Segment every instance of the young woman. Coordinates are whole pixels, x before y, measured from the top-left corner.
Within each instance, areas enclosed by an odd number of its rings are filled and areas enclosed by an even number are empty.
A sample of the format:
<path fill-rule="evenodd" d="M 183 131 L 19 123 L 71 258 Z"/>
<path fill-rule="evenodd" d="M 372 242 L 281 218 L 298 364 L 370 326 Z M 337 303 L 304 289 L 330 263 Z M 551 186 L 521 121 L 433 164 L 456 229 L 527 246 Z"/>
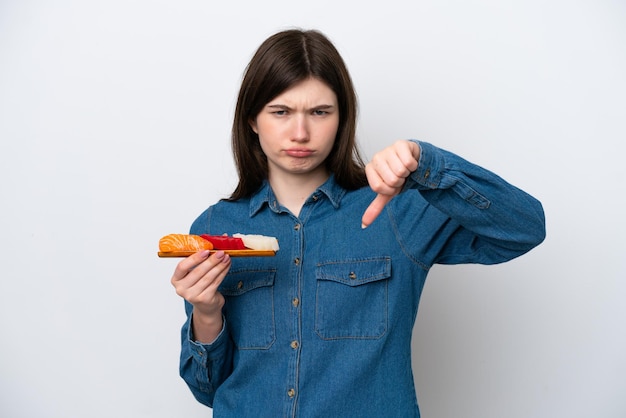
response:
<path fill-rule="evenodd" d="M 356 96 L 343 60 L 327 37 L 316 31 L 287 30 L 271 36 L 259 48 L 247 68 L 239 94 L 231 138 L 240 181 L 232 196 L 208 208 L 193 223 L 190 234 L 248 233 L 276 236 L 281 246 L 275 257 L 231 258 L 223 253 L 199 252 L 178 263 L 171 281 L 185 303 L 188 319 L 182 329 L 181 373 L 197 400 L 213 408 L 214 417 L 420 417 L 411 368 L 411 337 L 421 292 L 428 272 L 433 264 L 501 263 L 526 253 L 545 239 L 543 207 L 537 200 L 487 170 L 423 141 L 399 140 L 377 154 L 365 167 L 355 145 Z"/>

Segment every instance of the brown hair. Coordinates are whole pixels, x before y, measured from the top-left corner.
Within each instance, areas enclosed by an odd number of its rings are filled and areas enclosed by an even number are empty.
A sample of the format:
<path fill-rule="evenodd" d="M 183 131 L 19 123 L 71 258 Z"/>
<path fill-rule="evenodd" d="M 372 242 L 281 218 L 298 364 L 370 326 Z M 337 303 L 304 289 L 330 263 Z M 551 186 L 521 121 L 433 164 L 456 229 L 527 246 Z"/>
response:
<path fill-rule="evenodd" d="M 339 115 L 339 125 L 333 148 L 325 163 L 330 172 L 334 173 L 336 180 L 342 187 L 352 190 L 366 185 L 367 181 L 364 170 L 364 164 L 357 147 L 355 138 L 357 111 L 357 99 L 352 82 L 344 62 L 337 50 L 327 37 L 315 30 L 306 30 L 290 29 L 272 35 L 262 43 L 247 66 L 237 100 L 232 131 L 232 148 L 240 182 L 228 200 L 235 200 L 250 196 L 256 192 L 268 175 L 267 159 L 260 146 L 258 136 L 251 128 L 250 123 L 261 111 L 267 103 L 292 86 L 310 77 L 315 78 L 327 84 L 337 96 Z"/>

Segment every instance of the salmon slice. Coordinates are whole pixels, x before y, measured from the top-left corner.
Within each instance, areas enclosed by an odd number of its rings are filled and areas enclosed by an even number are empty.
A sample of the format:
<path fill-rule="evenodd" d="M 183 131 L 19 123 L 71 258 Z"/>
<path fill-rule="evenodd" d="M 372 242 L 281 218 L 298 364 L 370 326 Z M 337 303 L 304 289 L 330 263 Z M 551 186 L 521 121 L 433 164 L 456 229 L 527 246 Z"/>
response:
<path fill-rule="evenodd" d="M 191 251 L 212 250 L 214 247 L 211 242 L 197 235 L 179 234 L 170 234 L 163 237 L 159 240 L 159 251 L 164 252 Z"/>

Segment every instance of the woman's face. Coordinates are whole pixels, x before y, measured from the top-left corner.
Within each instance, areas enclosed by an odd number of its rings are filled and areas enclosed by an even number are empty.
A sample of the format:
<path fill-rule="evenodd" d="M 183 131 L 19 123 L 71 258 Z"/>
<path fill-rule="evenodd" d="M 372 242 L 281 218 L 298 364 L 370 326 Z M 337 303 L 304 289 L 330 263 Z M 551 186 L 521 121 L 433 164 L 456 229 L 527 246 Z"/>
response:
<path fill-rule="evenodd" d="M 328 175 L 324 162 L 332 149 L 339 125 L 339 113 L 336 95 L 324 82 L 314 78 L 308 78 L 285 91 L 268 103 L 251 123 L 251 127 L 258 135 L 261 147 L 267 158 L 270 178 L 278 176 L 311 175 Z"/>

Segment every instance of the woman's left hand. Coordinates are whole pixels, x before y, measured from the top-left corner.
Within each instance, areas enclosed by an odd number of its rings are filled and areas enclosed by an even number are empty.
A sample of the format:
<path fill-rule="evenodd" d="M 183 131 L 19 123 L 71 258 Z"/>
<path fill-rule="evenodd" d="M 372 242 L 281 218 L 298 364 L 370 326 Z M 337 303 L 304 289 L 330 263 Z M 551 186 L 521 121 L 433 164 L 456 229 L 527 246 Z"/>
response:
<path fill-rule="evenodd" d="M 380 151 L 374 155 L 371 161 L 367 164 L 365 169 L 369 185 L 378 194 L 363 214 L 362 221 L 362 227 L 365 228 L 371 224 L 382 211 L 387 203 L 396 195 L 400 192 L 408 176 L 417 169 L 420 153 L 420 148 L 418 144 L 414 142 L 406 140 L 399 140 L 390 146 Z"/>

